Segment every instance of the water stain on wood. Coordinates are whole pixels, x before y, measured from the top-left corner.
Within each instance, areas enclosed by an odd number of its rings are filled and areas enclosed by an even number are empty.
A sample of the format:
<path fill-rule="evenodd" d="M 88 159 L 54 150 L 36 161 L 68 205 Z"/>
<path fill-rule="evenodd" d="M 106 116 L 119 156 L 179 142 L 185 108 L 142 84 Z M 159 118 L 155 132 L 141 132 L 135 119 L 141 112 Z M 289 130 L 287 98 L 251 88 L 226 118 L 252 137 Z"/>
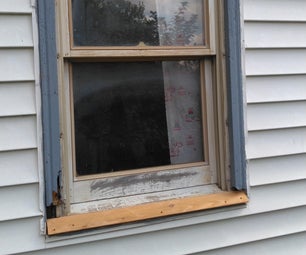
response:
<path fill-rule="evenodd" d="M 119 177 L 105 179 L 96 181 L 91 184 L 90 188 L 91 192 L 104 190 L 104 191 L 112 189 L 119 187 L 124 188 L 133 185 L 148 183 L 148 185 L 153 185 L 157 183 L 169 183 L 177 180 L 181 180 L 185 178 L 189 178 L 199 174 L 198 172 L 192 171 L 184 171 L 186 172 L 158 173 L 154 173 L 138 175 Z"/>

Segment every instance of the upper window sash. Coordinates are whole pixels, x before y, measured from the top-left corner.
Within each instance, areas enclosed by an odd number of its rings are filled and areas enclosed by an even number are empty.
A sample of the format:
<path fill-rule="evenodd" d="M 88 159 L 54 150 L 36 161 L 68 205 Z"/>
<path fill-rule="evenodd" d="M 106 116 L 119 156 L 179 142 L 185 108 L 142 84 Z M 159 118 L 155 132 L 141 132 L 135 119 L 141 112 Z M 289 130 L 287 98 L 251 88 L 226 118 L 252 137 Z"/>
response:
<path fill-rule="evenodd" d="M 204 56 L 215 55 L 215 35 L 215 10 L 214 6 L 215 4 L 213 0 L 197 0 L 202 3 L 203 9 L 203 22 L 200 22 L 203 33 L 203 44 L 183 45 L 179 45 L 179 43 L 172 45 L 161 45 L 155 46 L 149 45 L 145 42 L 141 41 L 136 45 L 126 46 L 128 45 L 108 45 L 104 46 L 94 45 L 74 45 L 73 21 L 72 0 L 65 0 L 63 1 L 58 1 L 60 12 L 58 15 L 60 27 L 58 27 L 62 40 L 58 42 L 60 50 L 60 56 L 67 58 L 78 58 L 82 59 L 87 58 L 140 58 L 144 57 L 155 58 L 160 57 L 164 58 L 171 57 L 200 57 Z M 191 18 L 189 13 L 185 18 L 189 23 Z M 164 2 L 160 0 L 157 0 L 154 2 Z M 91 0 L 96 2 L 99 0 Z M 199 25 L 195 25 L 197 28 Z M 176 19 L 172 17 L 171 19 Z"/>
<path fill-rule="evenodd" d="M 205 1 L 201 0 L 187 0 L 182 2 L 174 0 L 169 1 L 159 0 L 145 0 L 141 1 L 135 0 L 72 0 L 69 1 L 70 21 L 70 35 L 72 47 L 81 47 L 96 46 L 104 47 L 125 46 L 129 47 L 146 46 L 202 46 L 206 45 L 206 31 L 205 26 L 207 22 Z"/>

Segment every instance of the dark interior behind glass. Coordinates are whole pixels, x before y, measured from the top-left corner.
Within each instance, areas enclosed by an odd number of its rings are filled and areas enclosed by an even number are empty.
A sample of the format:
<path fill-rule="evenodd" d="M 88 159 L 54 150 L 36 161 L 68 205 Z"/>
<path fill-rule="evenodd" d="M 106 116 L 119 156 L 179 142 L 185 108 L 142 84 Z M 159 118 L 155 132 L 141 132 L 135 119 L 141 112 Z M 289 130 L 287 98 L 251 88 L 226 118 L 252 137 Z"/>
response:
<path fill-rule="evenodd" d="M 74 114 L 75 144 L 76 168 L 78 175 L 83 175 L 149 167 L 192 162 L 203 161 L 202 134 L 202 127 L 199 71 L 198 62 L 186 61 L 153 61 L 149 62 L 84 63 L 72 63 Z M 183 157 L 179 158 L 180 151 Z M 179 103 L 185 100 L 184 104 Z"/>

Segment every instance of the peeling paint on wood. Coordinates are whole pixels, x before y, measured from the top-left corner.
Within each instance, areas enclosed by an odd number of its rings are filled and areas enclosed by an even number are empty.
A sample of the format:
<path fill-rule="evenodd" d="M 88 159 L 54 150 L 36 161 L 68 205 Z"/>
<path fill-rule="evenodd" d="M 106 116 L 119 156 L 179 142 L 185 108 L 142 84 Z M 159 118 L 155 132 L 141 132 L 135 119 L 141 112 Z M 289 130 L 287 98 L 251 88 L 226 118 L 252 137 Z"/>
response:
<path fill-rule="evenodd" d="M 100 200 L 119 197 L 124 197 L 133 195 L 149 193 L 196 186 L 207 184 L 211 184 L 211 174 L 208 167 L 200 166 L 202 167 L 195 167 L 180 169 L 160 171 L 158 172 L 151 172 L 126 176 L 120 176 L 96 180 L 90 180 L 75 182 L 74 187 L 74 198 L 73 203 L 96 200 Z"/>
<path fill-rule="evenodd" d="M 121 187 L 133 185 L 148 181 L 152 184 L 155 184 L 159 182 L 166 183 L 170 183 L 171 181 L 180 180 L 196 175 L 198 173 L 194 172 L 190 171 L 191 172 L 187 172 L 181 173 L 183 172 L 173 173 L 169 172 L 163 173 L 157 172 L 151 173 L 147 173 L 140 175 L 125 176 L 116 178 L 109 178 L 96 181 L 93 182 L 90 187 L 92 192 L 99 190 L 104 190 L 113 189 L 114 187 L 121 186 Z"/>
<path fill-rule="evenodd" d="M 101 211 L 137 205 L 138 204 L 142 204 L 149 203 L 178 198 L 182 198 L 190 196 L 195 196 L 203 194 L 216 194 L 222 191 L 215 185 L 201 185 L 203 186 L 198 186 L 190 188 L 185 188 L 179 189 L 160 192 L 156 192 L 152 193 L 135 195 L 136 196 L 119 197 L 111 199 L 107 199 L 96 201 L 81 203 L 72 204 L 70 208 L 72 214 L 81 213 Z"/>

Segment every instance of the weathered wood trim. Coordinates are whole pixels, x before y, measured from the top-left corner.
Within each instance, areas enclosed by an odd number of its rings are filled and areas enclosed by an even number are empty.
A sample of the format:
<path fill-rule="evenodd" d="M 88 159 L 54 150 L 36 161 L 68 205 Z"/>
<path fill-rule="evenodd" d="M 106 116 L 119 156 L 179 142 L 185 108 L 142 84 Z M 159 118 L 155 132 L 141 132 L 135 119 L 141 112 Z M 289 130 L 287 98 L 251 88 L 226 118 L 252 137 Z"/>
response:
<path fill-rule="evenodd" d="M 202 195 L 214 194 L 219 193 L 224 191 L 220 190 L 217 185 L 213 184 L 207 185 L 202 185 L 194 187 L 183 188 L 171 190 L 161 191 L 149 193 L 140 194 L 128 196 L 124 196 L 100 200 L 96 200 L 80 203 L 70 203 L 70 213 L 68 215 L 102 211 L 128 207 L 149 203 L 154 203 L 162 201 L 191 197 Z"/>
<path fill-rule="evenodd" d="M 241 0 L 235 0 L 233 1 L 224 1 L 225 11 L 224 19 L 225 23 L 226 62 L 227 69 L 228 103 L 229 107 L 228 111 L 229 121 L 229 129 L 231 160 L 231 182 L 232 186 L 239 190 L 246 189 L 247 186 L 246 181 L 246 162 L 245 141 L 244 130 L 243 99 L 243 92 L 241 54 L 242 45 L 241 44 L 241 35 L 240 10 Z"/>
<path fill-rule="evenodd" d="M 80 59 L 83 61 L 87 59 L 99 59 L 103 60 L 108 59 L 124 59 L 129 58 L 127 59 L 148 58 L 157 58 L 159 59 L 167 57 L 167 58 L 171 57 L 175 58 L 192 57 L 196 57 L 201 58 L 204 56 L 212 56 L 216 54 L 209 49 L 203 48 L 187 48 L 189 47 L 181 48 L 171 48 L 165 49 L 167 48 L 161 49 L 160 48 L 154 49 L 145 47 L 142 49 L 122 49 L 96 50 L 98 49 L 87 50 L 83 49 L 79 50 L 72 50 L 63 57 L 67 58 Z"/>
<path fill-rule="evenodd" d="M 206 195 L 177 199 L 145 204 L 129 207 L 90 213 L 73 215 L 57 218 L 47 220 L 47 235 L 53 235 L 101 227 L 149 219 L 185 213 L 220 207 L 229 206 L 237 204 L 242 204 L 248 202 L 248 199 L 244 192 L 224 192 L 216 194 Z"/>
<path fill-rule="evenodd" d="M 212 175 L 210 167 L 204 165 L 196 167 L 190 167 L 186 166 L 185 168 L 156 171 L 150 172 L 148 168 L 146 173 L 136 173 L 132 175 L 114 176 L 112 177 L 108 176 L 105 178 L 94 179 L 83 181 L 75 181 L 72 188 L 74 196 L 71 200 L 72 203 L 80 203 L 82 202 L 123 197 L 140 194 L 151 194 L 155 192 L 178 189 L 203 185 L 212 183 Z"/>
<path fill-rule="evenodd" d="M 57 64 L 57 60 L 55 24 L 55 5 L 53 1 L 37 1 L 38 7 L 38 22 L 39 36 L 40 70 L 42 102 L 42 116 L 44 141 L 43 145 L 46 186 L 46 202 L 49 206 L 52 202 L 52 191 L 56 191 L 57 187 L 57 176 L 61 168 L 60 151 L 59 111 L 58 92 Z"/>

